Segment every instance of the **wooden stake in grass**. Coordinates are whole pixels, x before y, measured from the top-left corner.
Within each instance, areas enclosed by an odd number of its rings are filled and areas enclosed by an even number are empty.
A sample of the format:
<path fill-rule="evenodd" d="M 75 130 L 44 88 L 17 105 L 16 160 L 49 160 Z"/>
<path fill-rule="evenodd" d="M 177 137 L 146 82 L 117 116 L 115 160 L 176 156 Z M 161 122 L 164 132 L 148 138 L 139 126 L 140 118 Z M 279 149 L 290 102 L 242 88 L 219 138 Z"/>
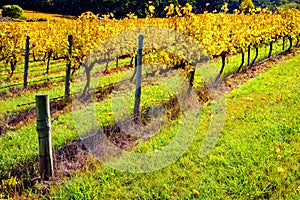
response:
<path fill-rule="evenodd" d="M 40 170 L 41 178 L 44 180 L 49 180 L 53 175 L 53 163 L 52 152 L 51 131 L 50 106 L 49 97 L 48 95 L 42 94 L 40 95 L 36 95 L 36 109 L 37 123 L 37 127 L 39 143 L 39 154 Z"/>
<path fill-rule="evenodd" d="M 142 77 L 141 79 L 142 71 L 142 54 L 143 48 L 144 36 L 142 35 L 140 35 L 138 41 L 138 53 L 137 58 L 136 75 L 136 91 L 135 96 L 134 113 L 134 118 L 136 119 L 139 115 L 140 104 L 141 92 L 141 87 Z"/>
<path fill-rule="evenodd" d="M 24 84 L 23 82 L 24 89 L 26 89 L 28 84 L 28 67 L 29 59 L 30 43 L 30 38 L 31 37 L 27 36 L 26 41 L 25 54 L 24 69 Z"/>

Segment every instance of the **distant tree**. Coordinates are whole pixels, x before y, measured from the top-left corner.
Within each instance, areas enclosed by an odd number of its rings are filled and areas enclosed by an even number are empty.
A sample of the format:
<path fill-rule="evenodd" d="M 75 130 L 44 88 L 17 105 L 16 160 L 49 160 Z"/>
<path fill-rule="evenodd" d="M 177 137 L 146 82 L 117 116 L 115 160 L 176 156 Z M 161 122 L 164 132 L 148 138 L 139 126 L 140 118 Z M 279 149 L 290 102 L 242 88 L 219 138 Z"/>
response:
<path fill-rule="evenodd" d="M 229 0 L 228 2 L 228 6 L 230 14 L 232 12 L 234 11 L 232 10 L 238 9 L 241 2 L 241 0 Z"/>
<path fill-rule="evenodd" d="M 77 15 L 77 16 L 84 12 L 88 11 L 92 11 L 96 14 L 104 14 L 113 13 L 116 18 L 120 18 L 125 17 L 129 12 L 133 13 L 139 17 L 145 17 L 149 9 L 149 5 L 155 6 L 155 13 L 152 14 L 158 17 L 165 16 L 164 8 L 172 3 L 175 5 L 184 5 L 188 3 L 193 6 L 193 12 L 200 13 L 207 11 L 211 12 L 215 11 L 219 12 L 224 4 L 224 3 L 228 3 L 229 14 L 235 9 L 236 9 L 245 1 L 247 2 L 248 0 L 178 0 L 140 0 L 136 1 L 128 0 L 0 0 L 0 6 L 7 5 L 18 5 L 24 9 L 31 10 L 54 13 Z M 299 5 L 300 0 L 253 0 L 253 5 L 260 7 L 267 7 L 272 10 L 276 10 L 276 6 L 286 5 L 291 2 L 295 2 Z M 253 7 L 249 2 L 248 6 Z M 292 6 L 297 6 L 293 3 Z"/>
<path fill-rule="evenodd" d="M 292 2 L 279 6 L 285 9 L 296 9 L 300 10 L 300 4 L 295 2 Z"/>
<path fill-rule="evenodd" d="M 20 6 L 16 5 L 6 5 L 2 7 L 2 16 L 5 17 L 18 18 L 22 16 L 23 14 L 23 10 Z"/>
<path fill-rule="evenodd" d="M 197 0 L 196 5 L 196 9 L 195 9 L 197 13 L 203 13 L 204 11 L 213 12 L 215 10 L 220 11 L 222 6 L 226 2 L 228 1 L 222 0 Z"/>
<path fill-rule="evenodd" d="M 243 0 L 239 7 L 239 10 L 243 12 L 244 13 L 249 13 L 253 8 L 254 10 L 255 6 L 253 2 L 251 1 L 253 0 Z"/>

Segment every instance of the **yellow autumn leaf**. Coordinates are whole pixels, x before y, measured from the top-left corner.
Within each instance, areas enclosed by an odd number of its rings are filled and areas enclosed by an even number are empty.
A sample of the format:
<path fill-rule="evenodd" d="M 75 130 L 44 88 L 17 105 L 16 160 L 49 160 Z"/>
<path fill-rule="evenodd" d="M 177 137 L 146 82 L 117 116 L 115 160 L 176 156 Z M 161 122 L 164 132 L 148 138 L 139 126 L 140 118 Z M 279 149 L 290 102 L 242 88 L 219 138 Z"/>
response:
<path fill-rule="evenodd" d="M 195 189 L 193 189 L 193 194 L 199 196 L 200 194 L 200 192 Z"/>

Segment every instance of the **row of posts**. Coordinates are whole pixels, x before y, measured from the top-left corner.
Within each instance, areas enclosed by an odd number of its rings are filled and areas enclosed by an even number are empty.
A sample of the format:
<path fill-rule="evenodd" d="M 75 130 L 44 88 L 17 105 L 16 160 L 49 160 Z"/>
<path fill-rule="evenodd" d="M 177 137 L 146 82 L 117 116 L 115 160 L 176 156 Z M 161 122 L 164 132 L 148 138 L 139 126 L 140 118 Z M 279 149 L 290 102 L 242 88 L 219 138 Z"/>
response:
<path fill-rule="evenodd" d="M 68 38 L 68 48 L 67 63 L 65 81 L 65 92 L 64 97 L 66 97 L 66 98 L 70 96 L 70 86 L 71 68 L 71 59 L 72 51 L 73 39 L 72 35 L 69 35 Z M 26 38 L 25 52 L 24 67 L 23 89 L 26 89 L 28 85 L 28 79 L 29 61 L 30 43 L 30 38 L 28 35 Z"/>
<path fill-rule="evenodd" d="M 68 49 L 67 62 L 65 84 L 65 92 L 64 97 L 67 98 L 70 96 L 70 86 L 71 66 L 71 60 L 70 60 L 72 53 L 73 39 L 72 35 L 69 35 L 68 38 Z M 25 54 L 24 71 L 24 77 L 23 88 L 26 89 L 28 85 L 28 78 L 29 60 L 30 42 L 30 38 L 28 35 L 26 38 Z M 143 36 L 140 36 L 139 41 L 139 48 L 143 46 Z M 248 67 L 250 64 L 250 51 L 251 53 L 250 46 L 248 48 Z M 283 37 L 283 41 L 282 50 L 285 50 L 285 37 Z M 272 42 L 270 45 L 270 49 L 269 56 L 268 56 L 269 58 L 272 52 Z M 138 51 L 142 51 L 142 48 L 138 50 Z M 118 56 L 117 58 L 117 63 L 118 61 Z M 140 60 L 136 61 L 139 62 L 139 61 Z M 139 65 L 140 64 L 136 65 L 139 66 Z"/>
<path fill-rule="evenodd" d="M 50 102 L 48 94 L 41 94 L 36 96 L 36 105 L 37 127 L 39 143 L 39 157 L 41 178 L 44 180 L 48 180 L 54 175 L 53 166 L 52 148 L 51 135 L 51 129 L 50 106 Z M 137 120 L 140 114 L 140 109 L 142 82 L 142 57 L 144 40 L 144 36 L 140 35 L 138 39 L 138 49 L 136 71 L 136 87 L 134 107 L 134 119 Z M 68 37 L 69 46 L 68 47 L 68 54 L 69 52 L 67 63 L 65 89 L 65 97 L 68 97 L 70 94 L 70 83 L 71 63 L 70 59 L 72 52 L 72 42 L 73 38 L 70 34 Z M 27 85 L 28 70 L 29 50 L 29 37 L 27 37 L 26 44 L 25 62 L 24 79 L 24 87 L 28 86 Z M 248 66 L 250 63 L 250 59 L 249 61 L 250 53 L 250 48 L 248 48 Z"/>
<path fill-rule="evenodd" d="M 37 94 L 36 97 L 36 107 L 37 127 L 39 146 L 39 154 L 40 172 L 42 180 L 48 180 L 54 175 L 53 160 L 52 151 L 51 128 L 50 104 L 49 94 Z M 65 89 L 65 97 L 69 97 L 70 93 L 70 85 L 71 63 L 70 59 L 72 52 L 72 37 L 70 34 L 68 37 L 69 46 L 68 47 L 68 59 L 66 72 Z M 24 80 L 24 87 L 26 88 L 27 84 L 28 70 L 29 46 L 29 42 L 30 38 L 27 36 L 26 45 L 25 61 Z"/>
<path fill-rule="evenodd" d="M 37 124 L 37 128 L 39 144 L 39 155 L 40 173 L 42 180 L 48 180 L 54 175 L 53 160 L 52 152 L 51 129 L 50 103 L 49 95 L 47 94 L 37 94 L 36 97 L 36 108 Z M 138 42 L 137 66 L 136 79 L 136 90 L 134 108 L 134 118 L 135 120 L 139 117 L 140 113 L 141 89 L 142 78 L 142 56 L 144 36 L 140 34 Z M 68 89 L 69 81 L 67 84 L 68 77 L 70 76 L 71 66 L 69 58 L 68 59 L 66 74 L 66 90 L 65 96 L 68 96 L 70 93 L 69 87 Z M 72 36 L 68 36 L 69 46 L 69 57 L 72 52 Z M 26 43 L 26 47 L 30 46 L 29 45 L 29 37 Z M 28 51 L 26 51 L 25 59 L 28 58 Z M 25 69 L 28 68 L 28 61 L 26 66 L 25 62 Z M 24 73 L 24 78 L 29 73 Z"/>

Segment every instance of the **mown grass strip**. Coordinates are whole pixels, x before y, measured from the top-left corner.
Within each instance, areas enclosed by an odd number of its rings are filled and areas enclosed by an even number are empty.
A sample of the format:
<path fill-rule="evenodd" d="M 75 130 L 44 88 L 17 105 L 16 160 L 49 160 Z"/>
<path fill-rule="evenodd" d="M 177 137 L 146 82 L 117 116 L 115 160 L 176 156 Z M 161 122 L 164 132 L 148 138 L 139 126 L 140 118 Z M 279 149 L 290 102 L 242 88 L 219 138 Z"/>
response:
<path fill-rule="evenodd" d="M 27 104 L 25 103 L 35 102 L 35 93 L 31 91 L 26 91 L 22 93 L 22 96 L 14 97 L 12 102 L 11 98 L 7 98 L 3 100 L 2 99 L 1 105 L 2 110 L 1 108 L 0 114 L 7 113 L 15 113 L 24 111 L 30 109 L 34 107 L 34 105 L 30 105 L 26 106 L 18 107 L 18 105 Z M 99 84 L 99 86 L 103 85 L 107 85 L 107 84 L 116 82 L 119 80 L 127 77 L 128 78 L 132 75 L 133 71 L 129 70 L 121 73 L 115 73 L 109 76 L 106 76 L 102 78 L 101 79 L 98 84 Z M 50 88 L 43 88 L 37 92 L 40 93 L 44 93 L 49 94 L 51 98 L 56 97 L 63 96 L 64 92 L 64 85 L 58 85 L 58 86 Z M 72 84 L 71 87 L 72 89 Z"/>
<path fill-rule="evenodd" d="M 17 130 L 8 132 L 0 137 L 0 177 L 2 177 L 16 167 L 22 167 L 23 160 L 34 160 L 34 158 L 38 152 L 38 145 L 36 128 L 36 124 L 29 124 Z M 74 140 L 78 140 L 80 135 L 75 125 L 75 121 L 73 117 L 73 113 L 67 113 L 60 116 L 53 124 L 52 137 L 54 148 L 58 148 Z M 113 96 L 95 104 L 95 111 L 100 126 L 108 126 L 113 124 L 115 120 L 120 119 L 121 114 L 116 115 L 113 105 L 116 104 L 123 104 L 126 102 L 131 106 L 124 115 L 127 115 L 133 111 L 133 106 L 134 94 L 132 91 L 128 100 L 128 96 L 123 99 L 113 97 Z M 161 86 L 154 85 L 143 88 L 143 97 L 149 101 L 142 103 L 141 108 L 146 109 L 154 105 L 161 103 L 172 98 L 168 90 L 162 88 Z M 81 123 L 86 124 L 90 124 L 85 120 L 90 121 L 90 117 L 82 119 Z M 86 127 L 86 129 L 82 130 L 82 133 L 87 133 L 91 127 Z M 80 112 L 85 112 L 85 108 L 84 110 L 80 110 Z"/>

